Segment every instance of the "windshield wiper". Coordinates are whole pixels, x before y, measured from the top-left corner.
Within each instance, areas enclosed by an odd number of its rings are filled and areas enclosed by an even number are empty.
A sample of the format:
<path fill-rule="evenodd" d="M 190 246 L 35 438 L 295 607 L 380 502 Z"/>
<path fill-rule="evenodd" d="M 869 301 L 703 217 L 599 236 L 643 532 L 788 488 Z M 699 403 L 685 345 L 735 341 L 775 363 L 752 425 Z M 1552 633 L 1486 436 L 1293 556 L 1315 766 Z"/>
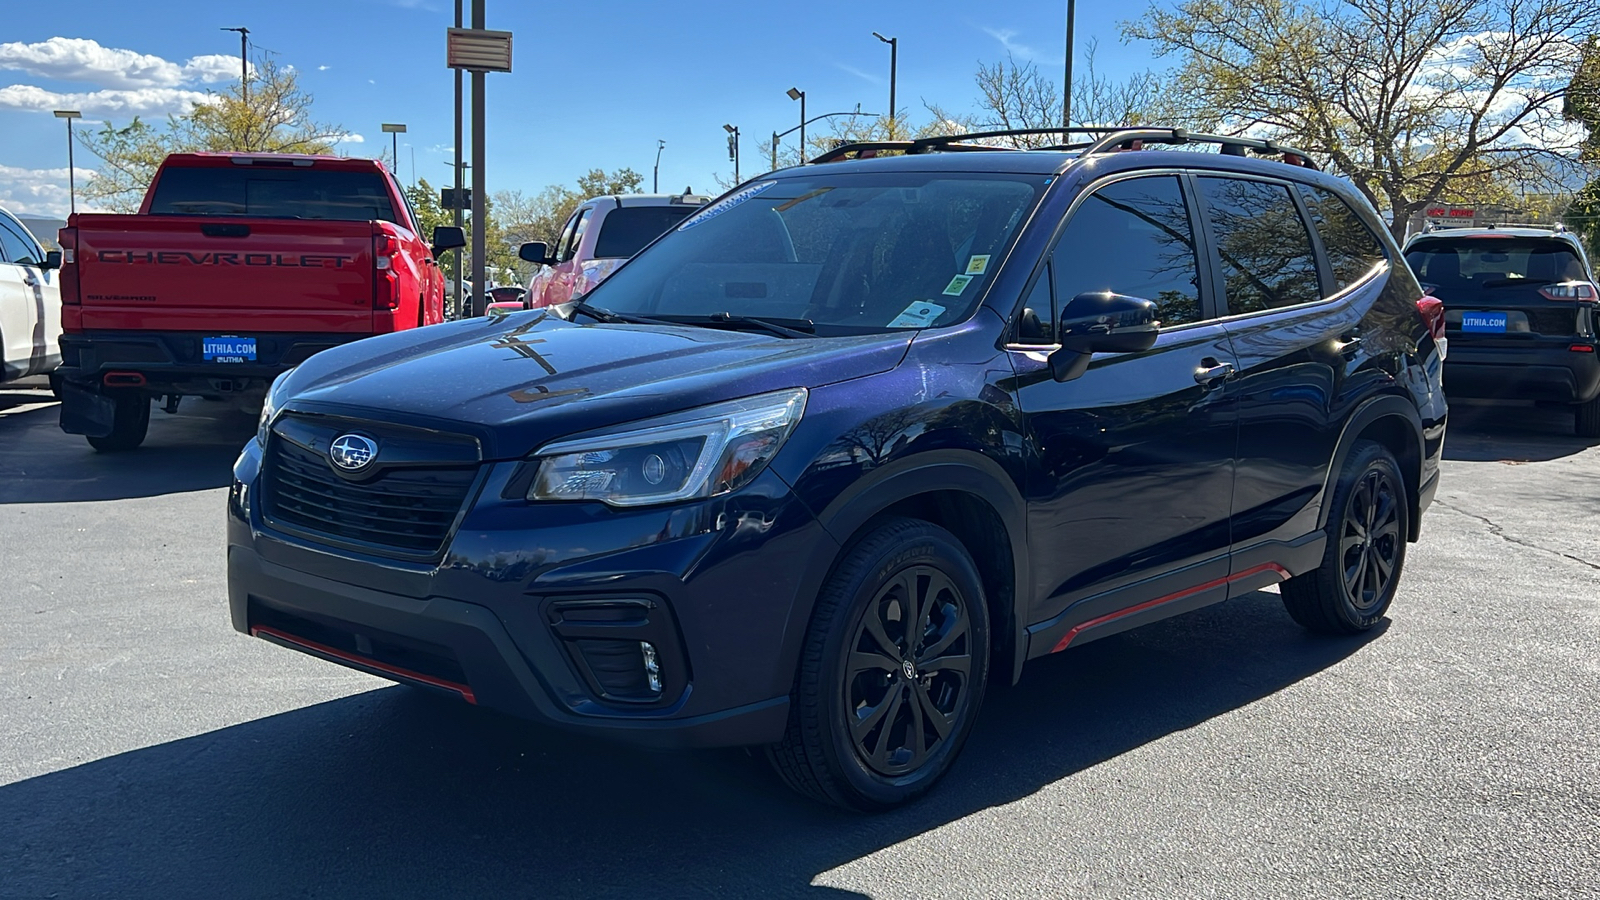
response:
<path fill-rule="evenodd" d="M 674 324 L 663 320 L 630 315 L 594 307 L 582 300 L 575 300 L 568 304 L 570 313 L 582 313 L 601 323 L 619 323 L 657 325 Z M 569 314 L 568 320 L 572 319 Z"/>
<path fill-rule="evenodd" d="M 815 325 L 812 320 L 791 318 L 764 318 L 739 315 L 724 311 L 701 316 L 681 315 L 670 315 L 661 317 L 662 321 L 679 324 L 707 327 L 730 326 L 735 328 L 752 327 L 781 338 L 807 338 L 815 336 Z"/>

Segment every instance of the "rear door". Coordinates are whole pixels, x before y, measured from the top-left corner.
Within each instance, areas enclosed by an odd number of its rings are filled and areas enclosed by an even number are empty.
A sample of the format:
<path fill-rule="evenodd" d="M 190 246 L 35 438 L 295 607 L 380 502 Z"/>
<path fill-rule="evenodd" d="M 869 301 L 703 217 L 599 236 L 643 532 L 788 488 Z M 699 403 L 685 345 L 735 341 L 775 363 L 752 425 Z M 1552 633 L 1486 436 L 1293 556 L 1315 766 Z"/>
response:
<path fill-rule="evenodd" d="M 1073 210 L 1048 265 L 1054 284 L 1037 280 L 1025 304 L 1040 319 L 1035 334 L 1046 341 L 1061 307 L 1079 293 L 1108 290 L 1157 302 L 1162 328 L 1154 348 L 1142 353 L 1096 355 L 1085 375 L 1062 384 L 1053 380 L 1044 361 L 1053 346 L 1011 348 L 1019 379 L 1019 397 L 1037 459 L 1029 486 L 1029 553 L 1036 587 L 1033 652 L 1046 652 L 1226 597 L 1237 417 L 1224 374 L 1235 361 L 1225 329 L 1215 320 L 1196 245 L 1197 220 L 1176 173 L 1130 177 L 1099 186 Z M 1030 316 L 1022 316 L 1023 340 L 1034 327 Z"/>

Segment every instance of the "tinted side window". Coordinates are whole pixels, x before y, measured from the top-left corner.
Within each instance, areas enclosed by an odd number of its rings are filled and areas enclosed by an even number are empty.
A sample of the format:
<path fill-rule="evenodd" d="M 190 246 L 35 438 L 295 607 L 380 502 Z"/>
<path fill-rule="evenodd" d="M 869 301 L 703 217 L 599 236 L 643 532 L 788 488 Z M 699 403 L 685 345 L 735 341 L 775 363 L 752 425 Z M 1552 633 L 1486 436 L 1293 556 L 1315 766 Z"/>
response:
<path fill-rule="evenodd" d="M 1387 259 L 1382 244 L 1359 214 L 1335 194 L 1322 188 L 1300 185 L 1300 191 L 1320 236 L 1332 270 L 1336 290 L 1341 290 L 1358 281 Z"/>
<path fill-rule="evenodd" d="M 1119 181 L 1099 190 L 1081 204 L 1066 227 L 1054 254 L 1057 306 L 1063 306 L 1080 293 L 1108 291 L 1155 301 L 1163 327 L 1202 320 L 1198 288 L 1198 262 L 1188 209 L 1177 176 L 1152 176 Z"/>
<path fill-rule="evenodd" d="M 28 240 L 22 227 L 8 217 L 0 217 L 0 260 L 22 265 L 37 265 L 42 259 L 42 255 L 32 241 Z"/>
<path fill-rule="evenodd" d="M 1248 313 L 1318 301 L 1322 294 L 1310 235 L 1286 185 L 1229 178 L 1204 177 L 1197 179 L 1210 222 L 1225 281 L 1226 306 L 1230 314 Z"/>

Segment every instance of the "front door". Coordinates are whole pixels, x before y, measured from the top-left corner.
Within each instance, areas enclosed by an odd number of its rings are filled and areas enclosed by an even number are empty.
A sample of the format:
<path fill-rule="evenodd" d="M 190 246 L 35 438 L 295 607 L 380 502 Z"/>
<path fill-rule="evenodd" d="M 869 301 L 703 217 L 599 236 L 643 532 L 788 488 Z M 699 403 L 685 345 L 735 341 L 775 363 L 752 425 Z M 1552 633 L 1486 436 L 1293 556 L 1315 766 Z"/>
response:
<path fill-rule="evenodd" d="M 1097 355 L 1083 376 L 1061 384 L 1051 379 L 1045 360 L 1050 348 L 1014 346 L 1011 353 L 1018 372 L 1018 396 L 1030 435 L 1029 544 L 1034 589 L 1030 655 L 1048 652 L 1226 597 L 1231 510 L 1238 423 L 1228 378 L 1236 361 L 1226 330 L 1213 321 L 1211 290 L 1201 277 L 1196 242 L 1197 221 L 1179 176 L 1147 175 L 1110 182 L 1096 189 L 1074 209 L 1043 276 L 1031 290 L 1021 324 L 1049 336 L 1059 310 L 1076 294 L 1106 290 L 1156 301 L 1163 329 L 1154 347 L 1143 353 Z"/>

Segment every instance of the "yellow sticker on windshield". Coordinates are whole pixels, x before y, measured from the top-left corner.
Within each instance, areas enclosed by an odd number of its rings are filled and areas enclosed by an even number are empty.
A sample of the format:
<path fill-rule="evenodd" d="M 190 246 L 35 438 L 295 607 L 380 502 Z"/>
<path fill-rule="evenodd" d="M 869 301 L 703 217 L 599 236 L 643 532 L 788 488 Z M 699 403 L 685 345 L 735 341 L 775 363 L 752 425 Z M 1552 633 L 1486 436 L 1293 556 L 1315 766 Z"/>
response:
<path fill-rule="evenodd" d="M 975 278 L 969 275 L 956 275 L 951 280 L 942 293 L 949 296 L 959 296 L 964 290 Z"/>
<path fill-rule="evenodd" d="M 990 259 L 990 255 L 975 255 L 970 258 L 965 271 L 966 275 L 981 275 L 985 273 Z"/>

